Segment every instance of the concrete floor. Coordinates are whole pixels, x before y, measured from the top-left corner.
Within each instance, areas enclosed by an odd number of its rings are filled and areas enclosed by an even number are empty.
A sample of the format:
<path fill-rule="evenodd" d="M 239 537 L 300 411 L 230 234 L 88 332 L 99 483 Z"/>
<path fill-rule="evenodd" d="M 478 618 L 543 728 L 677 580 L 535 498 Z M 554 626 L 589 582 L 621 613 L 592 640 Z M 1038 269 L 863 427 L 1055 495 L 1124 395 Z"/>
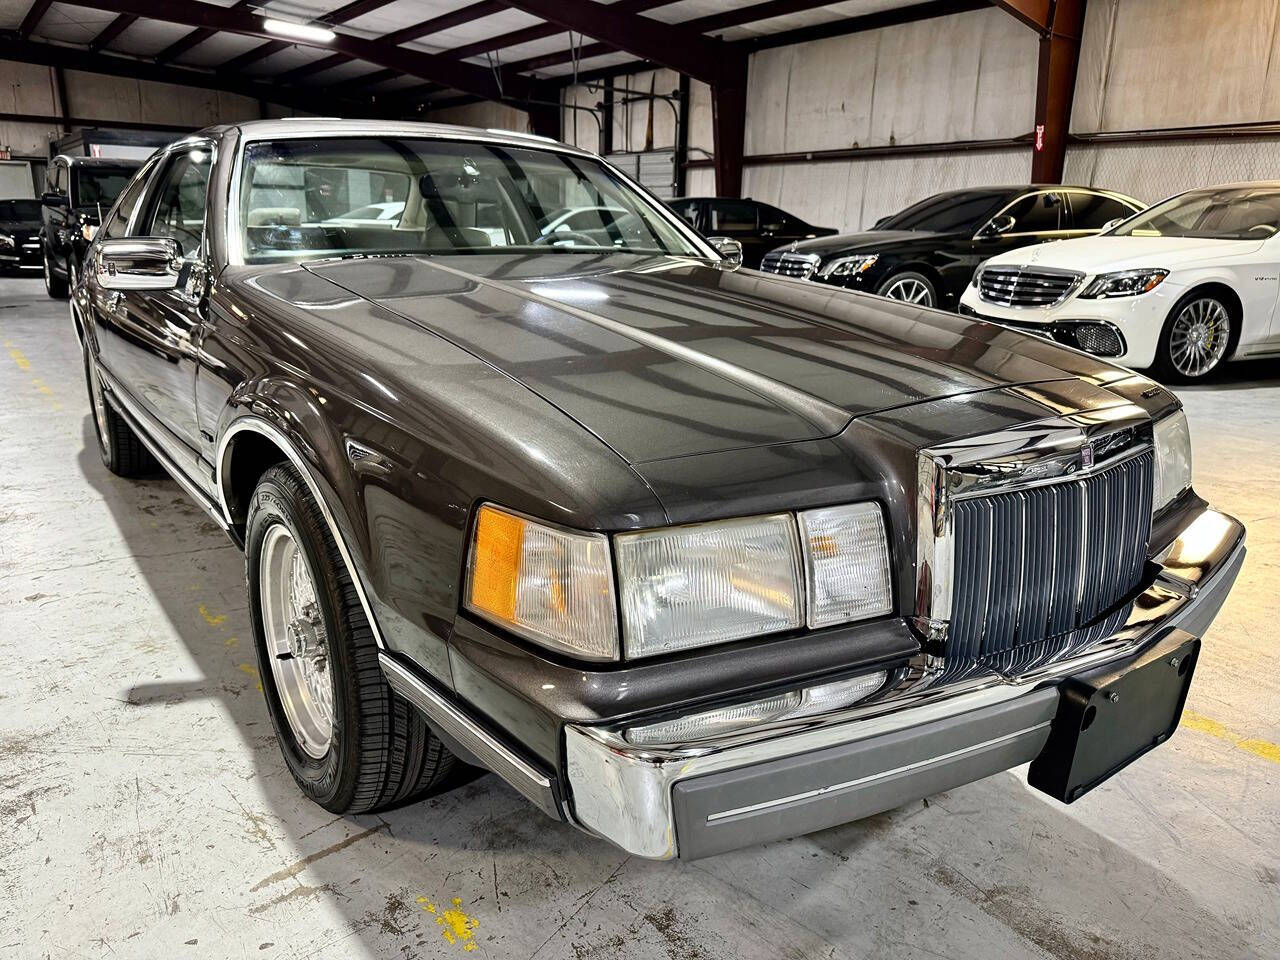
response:
<path fill-rule="evenodd" d="M 1165 746 L 1068 809 L 1029 789 L 1014 771 L 853 825 L 691 864 L 648 864 L 547 819 L 491 775 L 420 805 L 379 816 L 336 818 L 301 798 L 280 760 L 258 686 L 246 612 L 242 556 L 169 479 L 127 482 L 104 471 L 93 442 L 78 352 L 64 304 L 48 301 L 38 280 L 1 280 L 0 285 L 0 886 L 0 958 L 167 957 L 354 958 L 479 956 L 522 958 L 1068 958 L 1277 958 L 1280 951 L 1280 686 L 1274 623 L 1280 620 L 1280 364 L 1240 366 L 1220 385 L 1184 392 L 1195 440 L 1197 486 L 1204 496 L 1248 523 L 1251 553 L 1239 583 L 1208 639 L 1181 732 Z"/>

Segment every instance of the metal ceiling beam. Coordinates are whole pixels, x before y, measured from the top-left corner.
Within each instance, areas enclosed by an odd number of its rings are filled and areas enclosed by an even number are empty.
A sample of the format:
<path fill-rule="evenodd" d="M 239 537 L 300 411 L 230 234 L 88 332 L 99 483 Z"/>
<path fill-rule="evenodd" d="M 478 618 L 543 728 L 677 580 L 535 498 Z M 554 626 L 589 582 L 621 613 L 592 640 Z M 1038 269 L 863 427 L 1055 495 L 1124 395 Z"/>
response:
<path fill-rule="evenodd" d="M 812 25 L 778 33 L 740 40 L 735 43 L 753 51 L 772 48 L 861 32 L 989 8 L 993 0 L 928 0 L 923 2 L 850 18 Z"/>
<path fill-rule="evenodd" d="M 462 8 L 379 37 L 376 42 L 392 45 L 400 45 L 503 10 L 505 5 L 497 0 L 482 0 Z M 282 73 L 276 78 L 282 82 L 293 82 L 306 76 L 315 74 L 350 61 L 352 57 L 338 53 Z"/>
<path fill-rule="evenodd" d="M 617 50 L 625 51 L 711 84 L 719 83 L 739 71 L 745 72 L 745 56 L 722 41 L 706 37 L 681 25 L 672 25 L 634 14 L 618 12 L 611 7 L 588 0 L 503 0 L 509 6 L 557 24 L 568 30 L 580 31 Z"/>
<path fill-rule="evenodd" d="M 331 26 L 347 22 L 388 4 L 394 0 L 356 0 L 318 18 L 315 23 Z M 289 41 L 273 39 L 247 51 L 218 66 L 218 70 L 236 70 L 253 62 L 257 62 L 285 49 L 292 45 Z M 268 11 L 262 11 L 265 15 Z"/>
<path fill-rule="evenodd" d="M 501 86 L 489 70 L 474 65 L 448 60 L 437 55 L 406 49 L 387 43 L 339 33 L 329 41 L 291 40 L 292 44 L 328 50 L 417 77 L 496 100 L 527 97 L 532 85 L 522 78 L 513 77 Z M 262 16 L 195 0 L 173 3 L 168 0 L 77 0 L 78 5 L 118 13 L 126 13 L 149 19 L 269 39 L 273 35 L 266 31 Z"/>
<path fill-rule="evenodd" d="M 115 17 L 113 21 L 88 43 L 89 49 L 96 52 L 105 48 L 139 18 L 129 14 L 122 14 Z"/>
<path fill-rule="evenodd" d="M 163 64 L 174 59 L 215 35 L 216 31 L 206 28 L 200 28 L 191 31 L 161 51 L 153 58 L 155 62 Z M 230 9 L 238 11 L 251 6 L 251 0 L 237 0 Z"/>
<path fill-rule="evenodd" d="M 1006 11 L 1031 28 L 1043 33 L 1048 31 L 1052 22 L 1056 0 L 993 0 L 994 5 Z"/>
<path fill-rule="evenodd" d="M 331 114 L 336 108 L 358 115 L 370 113 L 366 106 L 357 101 L 335 100 L 322 94 L 284 88 L 241 78 L 228 77 L 206 72 L 158 64 L 128 57 L 87 51 L 83 49 L 22 39 L 15 34 L 0 35 L 0 59 L 79 71 L 230 92 L 258 100 L 264 100 L 310 112 Z"/>
<path fill-rule="evenodd" d="M 39 23 L 52 4 L 52 0 L 34 0 L 20 24 L 18 30 L 18 35 L 23 38 L 28 37 Z"/>
<path fill-rule="evenodd" d="M 456 48 L 444 51 L 445 55 L 458 59 L 464 59 L 497 50 L 554 36 L 566 31 L 562 25 L 555 23 L 542 23 L 482 40 Z M 615 11 L 639 14 L 652 9 L 671 4 L 679 0 L 615 0 L 610 9 Z"/>

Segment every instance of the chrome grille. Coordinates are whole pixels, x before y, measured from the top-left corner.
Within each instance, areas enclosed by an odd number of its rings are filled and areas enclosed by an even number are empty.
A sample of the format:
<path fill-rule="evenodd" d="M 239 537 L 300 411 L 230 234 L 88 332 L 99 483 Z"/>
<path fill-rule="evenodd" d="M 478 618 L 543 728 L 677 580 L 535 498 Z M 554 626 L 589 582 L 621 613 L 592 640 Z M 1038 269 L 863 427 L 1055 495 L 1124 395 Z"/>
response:
<path fill-rule="evenodd" d="M 1045 268 L 1035 269 L 1027 267 L 996 267 L 983 267 L 979 276 L 979 295 L 985 301 L 1010 307 L 1042 307 L 1057 304 L 1076 288 L 1083 275 L 1075 272 L 1050 270 Z"/>
<path fill-rule="evenodd" d="M 1018 673 L 1073 652 L 1103 635 L 1115 613 L 1098 621 L 1139 584 L 1150 535 L 1154 454 L 1147 450 L 1089 477 L 956 502 L 954 518 L 955 554 L 952 615 L 945 652 L 949 670 L 980 662 L 1000 671 Z"/>
<path fill-rule="evenodd" d="M 820 257 L 815 254 L 801 254 L 789 252 L 779 252 L 775 251 L 767 254 L 763 257 L 761 267 L 763 271 L 795 278 L 806 279 L 812 275 L 820 262 Z"/>

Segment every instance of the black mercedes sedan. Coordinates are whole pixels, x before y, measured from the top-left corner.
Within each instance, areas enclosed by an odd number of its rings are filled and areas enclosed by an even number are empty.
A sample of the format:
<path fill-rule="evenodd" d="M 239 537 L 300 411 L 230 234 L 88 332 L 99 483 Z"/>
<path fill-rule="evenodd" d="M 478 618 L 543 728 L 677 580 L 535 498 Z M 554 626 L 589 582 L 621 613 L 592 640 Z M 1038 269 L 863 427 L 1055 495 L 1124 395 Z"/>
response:
<path fill-rule="evenodd" d="M 37 199 L 8 199 L 0 201 L 0 271 L 11 274 L 26 270 L 35 270 L 41 267 L 41 254 L 39 236 L 41 224 L 41 206 Z"/>
<path fill-rule="evenodd" d="M 81 268 L 87 247 L 105 212 L 110 209 L 119 194 L 138 168 L 140 161 L 126 158 L 105 158 L 59 155 L 50 162 L 46 176 L 45 192 L 42 197 L 42 256 L 38 262 L 43 268 L 46 290 L 51 298 L 64 299 Z"/>
<path fill-rule="evenodd" d="M 978 266 L 990 256 L 1030 244 L 1089 235 L 1144 208 L 1141 203 L 1121 194 L 1083 187 L 1021 185 L 970 189 L 938 193 L 876 223 L 870 231 L 779 246 L 762 259 L 763 271 L 849 288 L 928 306 L 954 309 Z"/>
<path fill-rule="evenodd" d="M 835 228 L 812 225 L 799 217 L 766 203 L 749 198 L 709 197 L 684 197 L 668 201 L 672 209 L 688 223 L 707 237 L 726 237 L 737 241 L 742 246 L 743 266 L 758 269 L 765 254 L 779 245 L 830 236 L 838 232 Z"/>
<path fill-rule="evenodd" d="M 534 137 L 438 125 L 304 119 L 215 127 L 166 147 L 139 170 L 95 237 L 72 298 L 99 452 L 108 470 L 129 477 L 162 466 L 242 549 L 261 684 L 285 763 L 303 794 L 337 814 L 397 806 L 447 786 L 458 762 L 488 768 L 546 813 L 644 858 L 697 857 L 848 822 L 1030 761 L 1030 784 L 1071 803 L 1175 732 L 1201 643 L 1244 562 L 1244 528 L 1195 494 L 1187 422 L 1176 396 L 1141 375 L 1034 336 L 918 306 L 790 281 L 740 267 L 599 156 Z M 615 232 L 543 231 L 548 210 L 607 209 Z M 405 200 L 392 225 L 333 220 L 331 213 L 389 193 Z"/>

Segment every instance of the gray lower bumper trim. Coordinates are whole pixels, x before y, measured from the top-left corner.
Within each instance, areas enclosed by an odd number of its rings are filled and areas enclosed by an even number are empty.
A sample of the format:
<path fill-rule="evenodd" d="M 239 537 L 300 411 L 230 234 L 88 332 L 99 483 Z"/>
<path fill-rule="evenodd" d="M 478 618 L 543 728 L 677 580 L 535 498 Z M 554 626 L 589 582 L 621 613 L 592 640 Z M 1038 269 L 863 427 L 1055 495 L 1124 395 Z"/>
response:
<path fill-rule="evenodd" d="M 956 787 L 1030 761 L 1042 750 L 1058 705 L 1058 690 L 1051 686 L 1012 701 L 942 719 L 884 736 L 783 758 L 766 763 L 677 782 L 672 789 L 678 847 L 682 858 L 705 857 L 747 845 L 803 834 L 892 809 L 910 801 Z"/>

